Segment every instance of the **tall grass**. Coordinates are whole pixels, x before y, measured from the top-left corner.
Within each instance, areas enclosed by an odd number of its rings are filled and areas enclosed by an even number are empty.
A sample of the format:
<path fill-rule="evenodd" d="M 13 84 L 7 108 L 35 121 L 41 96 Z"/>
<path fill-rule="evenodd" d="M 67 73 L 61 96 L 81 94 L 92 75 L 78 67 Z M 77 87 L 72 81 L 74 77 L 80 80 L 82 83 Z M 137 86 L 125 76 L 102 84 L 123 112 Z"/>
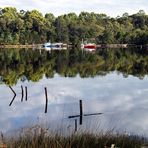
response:
<path fill-rule="evenodd" d="M 49 130 L 39 127 L 38 127 L 31 129 L 31 128 L 26 130 L 16 137 L 6 138 L 3 137 L 3 143 L 5 143 L 6 144 L 8 148 L 107 148 L 111 147 L 126 148 L 140 148 L 144 145 L 147 145 L 148 143 L 147 139 L 143 137 L 141 137 L 134 135 L 130 136 L 125 134 L 114 134 L 109 132 L 103 133 L 94 134 L 86 132 L 81 133 L 79 131 L 68 136 L 64 136 L 59 134 L 51 134 Z"/>

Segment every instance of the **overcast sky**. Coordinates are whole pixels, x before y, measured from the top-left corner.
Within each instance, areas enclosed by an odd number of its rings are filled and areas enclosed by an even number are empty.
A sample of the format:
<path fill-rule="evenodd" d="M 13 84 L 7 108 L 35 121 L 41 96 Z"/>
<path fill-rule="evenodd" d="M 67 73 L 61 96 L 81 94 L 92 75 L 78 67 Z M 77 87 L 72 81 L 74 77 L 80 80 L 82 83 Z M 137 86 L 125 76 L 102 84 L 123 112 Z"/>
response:
<path fill-rule="evenodd" d="M 19 10 L 23 9 L 24 10 L 29 10 L 36 9 L 43 13 L 43 14 L 51 12 L 52 13 L 56 16 L 67 13 L 72 12 L 74 12 L 78 14 L 82 11 L 94 12 L 99 13 L 105 13 L 110 16 L 115 17 L 119 15 L 120 16 L 125 12 L 129 12 L 127 13 L 132 14 L 137 12 L 140 10 L 144 10 L 147 14 L 148 12 L 148 0 L 39 0 L 0 0 L 0 7 L 4 7 L 9 6 L 15 7 Z"/>

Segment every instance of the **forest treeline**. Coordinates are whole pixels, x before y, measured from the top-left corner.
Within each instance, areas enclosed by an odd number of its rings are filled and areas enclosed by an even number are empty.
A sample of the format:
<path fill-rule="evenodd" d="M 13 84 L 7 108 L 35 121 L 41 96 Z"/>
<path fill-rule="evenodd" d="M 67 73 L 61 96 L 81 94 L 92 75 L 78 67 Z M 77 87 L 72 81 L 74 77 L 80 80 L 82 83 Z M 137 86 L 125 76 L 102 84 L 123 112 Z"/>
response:
<path fill-rule="evenodd" d="M 8 85 L 12 85 L 16 84 L 20 80 L 24 81 L 27 80 L 37 82 L 42 79 L 44 75 L 48 78 L 53 78 L 56 73 L 64 77 L 75 77 L 78 75 L 83 78 L 87 77 L 104 76 L 110 72 L 116 71 L 117 72 L 122 73 L 124 77 L 128 77 L 128 75 L 132 75 L 142 79 L 148 74 L 148 50 L 135 49 L 127 49 L 129 50 L 121 49 L 113 49 L 115 50 L 107 49 L 100 49 L 95 53 L 83 52 L 78 49 L 74 50 L 58 51 L 54 51 L 50 52 L 45 50 L 17 49 L 0 49 L 0 68 L 1 66 L 0 75 L 0 83 L 4 83 Z"/>
<path fill-rule="evenodd" d="M 0 8 L 0 44 L 22 44 L 43 43 L 47 41 L 58 41 L 75 44 L 79 44 L 82 39 L 90 38 L 94 38 L 97 43 L 107 44 L 114 43 L 118 43 L 143 44 L 148 44 L 148 15 L 142 10 L 135 14 L 131 15 L 125 13 L 120 17 L 112 18 L 104 14 L 99 14 L 91 12 L 91 13 L 86 12 L 82 12 L 78 15 L 74 13 L 67 14 L 56 17 L 52 14 L 48 13 L 43 16 L 40 12 L 36 10 L 28 11 L 21 10 L 18 12 L 16 8 L 10 7 L 6 7 L 4 8 Z"/>

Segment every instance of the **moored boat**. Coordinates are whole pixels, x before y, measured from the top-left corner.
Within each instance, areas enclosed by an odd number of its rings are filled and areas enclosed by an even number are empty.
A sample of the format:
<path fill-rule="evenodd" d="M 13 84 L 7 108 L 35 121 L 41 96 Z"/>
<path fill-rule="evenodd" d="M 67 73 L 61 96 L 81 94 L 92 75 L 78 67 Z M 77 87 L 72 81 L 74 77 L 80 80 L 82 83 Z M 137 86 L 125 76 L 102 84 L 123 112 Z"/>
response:
<path fill-rule="evenodd" d="M 51 44 L 52 43 L 48 42 L 44 44 L 43 43 L 43 48 L 46 50 L 51 50 Z"/>
<path fill-rule="evenodd" d="M 64 50 L 62 49 L 66 50 L 67 48 L 67 44 L 59 43 L 53 43 L 47 42 L 49 43 L 45 43 L 43 46 L 43 48 L 47 49 L 50 50 L 48 49 L 53 50 Z"/>
<path fill-rule="evenodd" d="M 84 48 L 92 49 L 96 49 L 96 44 L 92 43 L 87 43 L 89 44 L 84 45 Z"/>
<path fill-rule="evenodd" d="M 85 42 L 83 43 L 82 41 L 81 48 L 82 49 L 88 51 L 95 51 L 97 46 L 96 45 L 95 43 L 89 43 Z"/>

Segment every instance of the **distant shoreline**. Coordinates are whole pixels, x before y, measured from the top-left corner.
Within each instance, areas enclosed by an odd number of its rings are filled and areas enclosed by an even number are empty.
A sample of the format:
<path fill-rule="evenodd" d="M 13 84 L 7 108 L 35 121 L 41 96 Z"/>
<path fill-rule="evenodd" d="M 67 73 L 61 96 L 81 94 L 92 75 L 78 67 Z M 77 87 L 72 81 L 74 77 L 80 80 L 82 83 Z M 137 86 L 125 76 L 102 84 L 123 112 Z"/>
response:
<path fill-rule="evenodd" d="M 132 47 L 147 48 L 148 50 L 148 44 L 143 45 L 129 44 L 97 44 L 97 46 L 96 44 L 97 48 L 128 48 Z M 0 45 L 0 48 L 35 48 L 39 49 L 42 48 L 43 44 L 27 44 L 25 45 L 21 44 L 19 45 Z"/>
<path fill-rule="evenodd" d="M 19 45 L 0 45 L 0 48 L 41 48 L 43 44 L 27 44 L 25 45 L 21 44 Z"/>

